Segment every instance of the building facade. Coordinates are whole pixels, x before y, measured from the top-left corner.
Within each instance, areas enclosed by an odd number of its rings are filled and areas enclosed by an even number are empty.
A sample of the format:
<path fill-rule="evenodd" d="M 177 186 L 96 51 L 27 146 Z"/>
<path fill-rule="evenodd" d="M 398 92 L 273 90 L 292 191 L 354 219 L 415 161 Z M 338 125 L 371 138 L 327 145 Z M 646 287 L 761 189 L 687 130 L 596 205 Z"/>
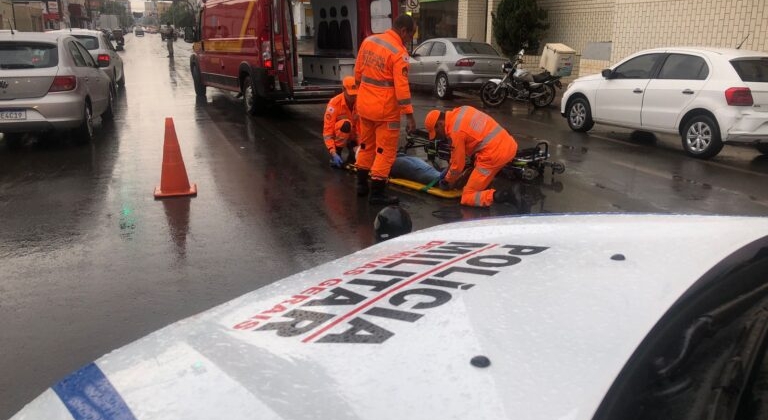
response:
<path fill-rule="evenodd" d="M 42 31 L 44 27 L 44 15 L 46 12 L 44 3 L 40 2 L 30 2 L 26 4 L 18 3 L 14 4 L 9 0 L 0 0 L 0 29 L 9 29 L 14 28 L 21 31 Z"/>
<path fill-rule="evenodd" d="M 685 46 L 736 47 L 743 41 L 742 49 L 768 51 L 768 1 L 764 0 L 538 0 L 539 6 L 548 11 L 549 28 L 541 44 L 552 43 L 562 43 L 576 49 L 579 60 L 577 76 L 595 73 L 629 55 L 643 49 L 666 46 Z M 484 39 L 492 43 L 491 13 L 495 11 L 501 0 L 474 0 L 459 0 L 457 36 L 462 37 L 474 37 L 478 30 L 485 28 Z M 526 63 L 534 67 L 539 63 L 536 57 L 526 57 Z"/>

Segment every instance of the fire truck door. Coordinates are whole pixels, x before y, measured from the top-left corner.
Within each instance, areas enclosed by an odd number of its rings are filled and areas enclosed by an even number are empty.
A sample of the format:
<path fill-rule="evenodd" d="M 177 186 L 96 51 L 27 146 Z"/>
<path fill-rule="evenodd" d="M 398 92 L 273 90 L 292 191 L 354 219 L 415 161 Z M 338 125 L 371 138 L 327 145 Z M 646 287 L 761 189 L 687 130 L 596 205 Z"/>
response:
<path fill-rule="evenodd" d="M 290 0 L 273 0 L 272 7 L 274 27 L 274 42 L 275 62 L 278 78 L 281 84 L 281 88 L 292 90 L 293 85 L 294 71 L 296 69 L 295 60 L 295 44 L 293 20 Z"/>

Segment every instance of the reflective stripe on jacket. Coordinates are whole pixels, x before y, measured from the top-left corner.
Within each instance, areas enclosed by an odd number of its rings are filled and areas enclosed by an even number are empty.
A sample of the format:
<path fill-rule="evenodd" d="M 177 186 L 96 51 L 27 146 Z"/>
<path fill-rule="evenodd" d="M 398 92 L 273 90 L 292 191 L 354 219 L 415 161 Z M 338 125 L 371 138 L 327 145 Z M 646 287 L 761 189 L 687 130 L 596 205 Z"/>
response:
<path fill-rule="evenodd" d="M 363 42 L 358 53 L 355 65 L 355 79 L 359 86 L 357 102 L 357 111 L 361 117 L 374 121 L 399 121 L 401 114 L 412 114 L 413 110 L 408 82 L 408 54 L 399 36 L 394 30 L 390 29 L 384 33 L 368 37 Z"/>
<path fill-rule="evenodd" d="M 334 135 L 336 122 L 340 120 L 347 119 L 352 122 L 352 128 L 350 140 L 354 140 L 357 136 L 359 125 L 357 117 L 356 110 L 350 110 L 347 105 L 343 92 L 331 99 L 327 105 L 323 121 L 323 139 L 328 150 L 335 150 L 336 144 Z"/>
<path fill-rule="evenodd" d="M 498 141 L 514 141 L 507 131 L 502 127 L 490 116 L 470 106 L 463 106 L 450 111 L 446 112 L 445 131 L 451 142 L 452 149 L 450 167 L 445 179 L 450 183 L 455 182 L 465 168 L 467 156 L 485 153 L 494 153 L 494 143 Z"/>

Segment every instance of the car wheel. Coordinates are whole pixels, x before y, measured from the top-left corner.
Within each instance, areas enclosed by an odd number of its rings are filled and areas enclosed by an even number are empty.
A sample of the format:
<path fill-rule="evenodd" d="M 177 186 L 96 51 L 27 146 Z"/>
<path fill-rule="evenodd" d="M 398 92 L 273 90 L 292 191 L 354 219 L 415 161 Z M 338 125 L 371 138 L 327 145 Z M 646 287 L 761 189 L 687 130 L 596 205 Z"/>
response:
<path fill-rule="evenodd" d="M 452 93 L 450 88 L 448 79 L 446 74 L 440 73 L 437 77 L 435 83 L 435 93 L 438 98 L 443 99 L 450 99 Z"/>
<path fill-rule="evenodd" d="M 93 138 L 93 118 L 90 106 L 86 101 L 84 108 L 84 118 L 79 127 L 75 129 L 73 133 L 77 142 L 82 143 L 86 143 L 90 142 Z"/>
<path fill-rule="evenodd" d="M 761 154 L 768 155 L 768 144 L 764 143 L 762 144 L 760 144 L 756 145 L 756 148 Z"/>
<path fill-rule="evenodd" d="M 197 96 L 206 96 L 206 86 L 202 83 L 201 76 L 199 69 L 197 65 L 193 65 L 191 70 L 195 92 Z"/>
<path fill-rule="evenodd" d="M 589 131 L 594 125 L 591 114 L 591 109 L 587 100 L 582 97 L 577 97 L 570 102 L 566 111 L 566 115 L 569 127 L 574 131 L 581 132 Z"/>
<path fill-rule="evenodd" d="M 681 134 L 682 145 L 687 154 L 693 157 L 705 159 L 710 158 L 718 154 L 723 146 L 719 129 L 716 122 L 710 117 L 705 115 L 698 115 L 687 121 Z"/>
<path fill-rule="evenodd" d="M 123 73 L 122 76 L 117 82 L 118 86 L 123 87 L 125 84 L 125 74 L 123 69 Z"/>
<path fill-rule="evenodd" d="M 109 92 L 108 105 L 107 109 L 103 112 L 101 116 L 103 121 L 110 121 L 114 119 L 113 107 L 114 101 L 114 89 L 112 85 L 110 85 Z"/>
<path fill-rule="evenodd" d="M 243 100 L 246 112 L 250 115 L 257 115 L 265 112 L 268 107 L 268 103 L 267 100 L 259 96 L 254 88 L 250 77 L 246 77 L 243 82 Z"/>

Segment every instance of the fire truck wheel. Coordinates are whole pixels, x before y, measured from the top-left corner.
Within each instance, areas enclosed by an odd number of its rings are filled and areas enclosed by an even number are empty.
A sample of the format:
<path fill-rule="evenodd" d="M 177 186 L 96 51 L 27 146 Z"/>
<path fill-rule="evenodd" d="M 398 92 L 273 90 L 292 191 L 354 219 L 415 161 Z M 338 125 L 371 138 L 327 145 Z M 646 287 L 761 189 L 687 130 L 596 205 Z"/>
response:
<path fill-rule="evenodd" d="M 268 105 L 267 101 L 256 93 L 250 77 L 246 77 L 243 82 L 243 100 L 246 112 L 250 115 L 257 115 L 263 113 L 266 109 Z"/>
<path fill-rule="evenodd" d="M 198 66 L 193 64 L 191 69 L 193 80 L 196 95 L 201 96 L 206 96 L 206 86 L 202 82 L 200 72 Z"/>

